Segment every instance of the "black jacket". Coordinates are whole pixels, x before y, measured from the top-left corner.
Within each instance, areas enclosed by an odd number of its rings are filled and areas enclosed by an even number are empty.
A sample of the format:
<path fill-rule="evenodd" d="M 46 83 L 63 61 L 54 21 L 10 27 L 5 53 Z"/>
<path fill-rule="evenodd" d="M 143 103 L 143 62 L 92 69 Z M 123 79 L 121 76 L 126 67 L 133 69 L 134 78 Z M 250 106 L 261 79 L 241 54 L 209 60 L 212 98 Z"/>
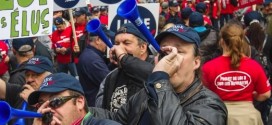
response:
<path fill-rule="evenodd" d="M 222 50 L 220 50 L 219 44 L 218 31 L 210 27 L 206 26 L 207 30 L 206 30 L 202 32 L 198 32 L 199 35 L 201 39 L 200 47 L 199 49 L 201 57 L 201 61 L 203 64 L 208 61 L 212 60 L 212 59 L 221 55 L 222 54 Z"/>
<path fill-rule="evenodd" d="M 10 73 L 10 78 L 8 82 L 12 84 L 16 84 L 23 85 L 25 84 L 25 70 L 23 70 L 26 65 L 27 61 L 26 61 L 21 64 L 14 70 Z"/>
<path fill-rule="evenodd" d="M 144 84 L 150 74 L 151 74 L 154 67 L 154 60 L 153 56 L 150 56 L 144 61 L 130 55 L 125 55 L 122 59 L 120 63 L 120 68 L 114 70 L 108 74 L 101 84 L 100 89 L 98 93 L 96 103 L 96 107 L 101 107 L 105 109 L 107 109 L 111 111 L 117 111 L 121 106 L 121 105 L 125 104 L 130 97 L 139 91 L 143 88 L 144 88 Z"/>
<path fill-rule="evenodd" d="M 148 111 L 150 116 L 150 124 L 157 125 L 214 125 L 226 125 L 227 117 L 227 110 L 224 104 L 217 95 L 212 92 L 206 88 L 200 83 L 199 79 L 196 79 L 183 93 L 177 94 L 174 92 L 169 80 L 165 79 L 157 79 L 156 77 L 157 73 L 153 73 L 150 77 L 152 77 L 148 83 L 152 82 L 152 84 L 156 83 L 160 83 L 162 87 L 154 89 L 157 94 L 157 101 L 155 101 L 147 90 L 150 90 L 150 86 L 147 86 L 148 89 L 143 89 L 130 98 L 127 104 L 123 105 L 116 113 L 108 111 L 104 109 L 94 108 L 90 108 L 91 112 L 94 113 L 94 116 L 100 118 L 108 118 L 116 121 L 123 124 L 128 125 L 136 125 L 140 123 L 144 112 Z"/>
<path fill-rule="evenodd" d="M 51 53 L 49 48 L 48 48 L 39 41 L 37 39 L 35 42 L 35 55 L 43 56 L 48 58 L 49 60 L 53 62 L 53 58 L 52 54 L 53 50 Z"/>

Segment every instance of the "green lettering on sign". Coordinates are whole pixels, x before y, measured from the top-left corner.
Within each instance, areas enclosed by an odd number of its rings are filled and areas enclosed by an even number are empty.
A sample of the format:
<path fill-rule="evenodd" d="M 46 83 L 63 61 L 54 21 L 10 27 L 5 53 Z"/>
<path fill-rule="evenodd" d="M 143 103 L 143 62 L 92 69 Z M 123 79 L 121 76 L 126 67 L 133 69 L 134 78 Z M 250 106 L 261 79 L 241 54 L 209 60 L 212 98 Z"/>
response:
<path fill-rule="evenodd" d="M 2 27 L 0 28 L 5 28 L 7 26 L 6 19 L 5 17 L 2 17 L 1 20 Z"/>
<path fill-rule="evenodd" d="M 22 7 L 27 7 L 33 3 L 33 0 L 18 0 L 18 5 Z"/>
<path fill-rule="evenodd" d="M 22 35 L 20 36 L 29 36 L 29 31 L 27 31 L 27 11 L 23 11 L 22 14 Z"/>
<path fill-rule="evenodd" d="M 0 0 L 0 11 L 5 10 L 13 10 L 14 6 L 14 0 Z"/>
<path fill-rule="evenodd" d="M 47 0 L 40 0 L 39 3 L 41 5 L 47 5 Z"/>
<path fill-rule="evenodd" d="M 31 14 L 31 30 L 33 35 L 34 35 L 39 31 L 40 21 L 40 11 L 39 9 L 36 13 L 35 10 L 33 10 Z"/>
<path fill-rule="evenodd" d="M 15 18 L 19 16 L 19 11 L 15 11 L 11 13 L 11 31 L 10 35 L 11 33 L 11 38 L 14 37 L 18 37 L 19 36 L 19 32 L 17 31 L 16 30 L 16 25 L 18 24 L 18 20 Z"/>
<path fill-rule="evenodd" d="M 45 20 L 45 16 L 49 14 L 49 8 L 48 8 L 44 10 L 43 11 L 41 15 L 41 21 L 43 29 L 50 27 L 49 26 L 49 21 L 47 20 Z"/>

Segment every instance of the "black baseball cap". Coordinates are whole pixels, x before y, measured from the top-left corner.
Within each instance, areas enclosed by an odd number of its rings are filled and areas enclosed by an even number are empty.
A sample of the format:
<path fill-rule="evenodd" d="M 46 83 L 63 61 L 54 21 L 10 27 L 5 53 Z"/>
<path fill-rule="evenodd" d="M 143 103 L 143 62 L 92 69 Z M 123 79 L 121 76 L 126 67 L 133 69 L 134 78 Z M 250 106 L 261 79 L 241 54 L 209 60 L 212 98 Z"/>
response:
<path fill-rule="evenodd" d="M 12 46 L 15 50 L 16 51 L 20 53 L 24 53 L 32 51 L 34 48 L 34 43 L 32 38 L 28 37 L 29 38 L 23 38 L 13 39 L 12 44 Z"/>
<path fill-rule="evenodd" d="M 89 13 L 87 8 L 76 8 L 74 11 L 74 16 L 77 17 L 78 17 L 84 14 L 87 15 L 89 14 L 87 13 Z"/>
<path fill-rule="evenodd" d="M 169 6 L 172 7 L 176 7 L 180 4 L 176 1 L 178 0 L 170 0 L 169 2 Z"/>
<path fill-rule="evenodd" d="M 117 31 L 115 36 L 121 33 L 127 33 L 132 34 L 140 38 L 146 42 L 147 42 L 147 40 L 141 32 L 131 23 L 125 23 L 127 24 L 123 24 Z"/>

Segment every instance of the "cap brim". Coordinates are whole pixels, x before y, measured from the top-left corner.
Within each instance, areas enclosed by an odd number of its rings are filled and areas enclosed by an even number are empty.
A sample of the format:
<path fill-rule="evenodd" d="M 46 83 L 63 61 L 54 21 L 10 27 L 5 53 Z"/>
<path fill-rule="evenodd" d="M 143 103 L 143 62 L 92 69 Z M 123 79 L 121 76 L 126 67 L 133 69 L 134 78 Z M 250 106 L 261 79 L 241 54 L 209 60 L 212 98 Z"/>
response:
<path fill-rule="evenodd" d="M 47 71 L 43 69 L 38 67 L 32 66 L 26 66 L 22 69 L 27 70 L 29 70 L 35 72 L 35 73 L 39 73 L 39 74 L 44 72 Z"/>
<path fill-rule="evenodd" d="M 50 89 L 46 88 L 44 88 L 44 90 L 35 91 L 30 94 L 28 98 L 28 104 L 32 105 L 36 105 L 34 104 L 38 103 L 39 99 L 41 93 L 57 93 L 68 89 L 66 88 L 59 88 L 55 89 L 51 88 Z"/>
<path fill-rule="evenodd" d="M 159 45 L 161 41 L 165 36 L 169 35 L 173 35 L 177 37 L 178 37 L 186 42 L 192 43 L 196 43 L 196 42 L 186 36 L 179 32 L 174 31 L 168 32 L 169 31 L 165 31 L 161 33 L 157 36 L 155 37 L 157 38 L 155 38 Z"/>
<path fill-rule="evenodd" d="M 75 12 L 74 15 L 74 16 L 78 17 L 79 16 L 83 14 L 79 12 Z"/>
<path fill-rule="evenodd" d="M 115 37 L 115 33 L 112 31 L 108 30 L 105 32 L 107 36 L 108 35 L 110 38 L 114 38 Z"/>

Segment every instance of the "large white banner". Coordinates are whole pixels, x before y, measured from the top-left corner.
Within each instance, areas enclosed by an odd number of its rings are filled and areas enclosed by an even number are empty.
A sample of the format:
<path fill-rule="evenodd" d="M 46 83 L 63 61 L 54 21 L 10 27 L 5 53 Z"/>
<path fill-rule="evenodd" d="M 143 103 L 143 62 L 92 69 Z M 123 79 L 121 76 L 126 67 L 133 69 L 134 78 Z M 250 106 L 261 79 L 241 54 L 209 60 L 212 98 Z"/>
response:
<path fill-rule="evenodd" d="M 71 8 L 86 7 L 87 5 L 85 0 L 54 0 L 54 11 L 63 10 L 65 10 Z"/>
<path fill-rule="evenodd" d="M 53 13 L 53 1 L 51 0 L 0 0 L 0 39 L 10 39 L 24 37 L 30 37 L 35 36 L 48 35 L 52 33 Z"/>
<path fill-rule="evenodd" d="M 118 5 L 123 1 L 125 0 L 89 0 L 89 3 L 93 6 L 99 6 L 114 5 Z"/>
<path fill-rule="evenodd" d="M 138 4 L 138 8 L 140 16 L 147 27 L 153 36 L 155 36 L 157 33 L 158 26 L 159 12 L 159 3 L 148 3 L 146 4 Z M 109 8 L 109 23 L 108 23 L 110 30 L 114 31 L 115 33 L 121 26 L 121 25 L 129 22 L 129 20 L 123 18 L 117 15 L 117 9 L 119 5 L 110 5 Z"/>

